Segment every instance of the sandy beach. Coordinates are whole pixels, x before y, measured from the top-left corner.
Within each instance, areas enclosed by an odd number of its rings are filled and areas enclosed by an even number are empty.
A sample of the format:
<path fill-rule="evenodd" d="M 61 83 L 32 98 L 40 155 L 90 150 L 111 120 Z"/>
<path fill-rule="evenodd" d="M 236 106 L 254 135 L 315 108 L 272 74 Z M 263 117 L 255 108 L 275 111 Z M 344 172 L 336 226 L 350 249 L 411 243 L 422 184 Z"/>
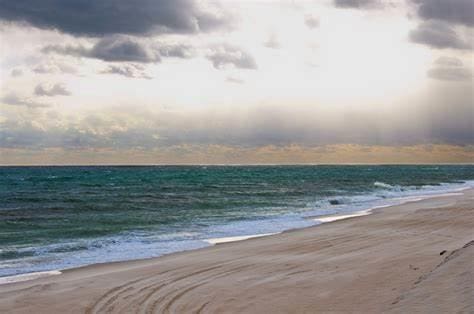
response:
<path fill-rule="evenodd" d="M 271 236 L 221 244 L 199 250 L 177 253 L 153 259 L 94 265 L 65 271 L 61 274 L 28 281 L 0 285 L 0 313 L 381 313 L 474 313 L 474 190 L 467 190 L 450 196 L 444 196 L 375 210 L 373 214 L 336 221 L 318 226 L 286 232 Z"/>

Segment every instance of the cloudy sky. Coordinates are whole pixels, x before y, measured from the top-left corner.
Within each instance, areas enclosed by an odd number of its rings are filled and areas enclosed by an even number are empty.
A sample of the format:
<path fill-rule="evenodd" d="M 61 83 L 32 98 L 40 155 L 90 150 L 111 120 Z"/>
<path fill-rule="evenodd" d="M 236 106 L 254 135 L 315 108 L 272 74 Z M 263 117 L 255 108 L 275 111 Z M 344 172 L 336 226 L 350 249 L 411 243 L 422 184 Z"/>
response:
<path fill-rule="evenodd" d="M 474 0 L 334 0 L 288 1 L 100 0 L 0 0 L 0 164 L 91 164 L 232 163 L 341 163 L 474 162 L 474 94 L 473 89 Z"/>

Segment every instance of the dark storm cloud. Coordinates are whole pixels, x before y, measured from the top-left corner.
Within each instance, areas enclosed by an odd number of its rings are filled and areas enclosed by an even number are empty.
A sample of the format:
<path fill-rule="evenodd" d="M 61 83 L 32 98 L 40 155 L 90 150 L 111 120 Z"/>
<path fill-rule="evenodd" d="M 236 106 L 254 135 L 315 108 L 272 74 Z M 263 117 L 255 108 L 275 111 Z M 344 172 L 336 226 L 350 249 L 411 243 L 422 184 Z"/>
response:
<path fill-rule="evenodd" d="M 414 0 L 415 3 L 419 4 L 418 13 L 419 17 L 425 20 L 434 19 L 449 22 L 449 23 L 462 24 L 468 26 L 474 26 L 474 1 L 470 0 Z"/>
<path fill-rule="evenodd" d="M 0 103 L 1 102 L 8 105 L 17 106 L 22 106 L 30 108 L 45 108 L 50 106 L 50 105 L 42 103 L 37 102 L 30 99 L 22 98 L 17 95 L 13 93 L 10 93 L 0 99 Z"/>
<path fill-rule="evenodd" d="M 0 147 L 5 148 L 35 148 L 39 143 L 43 143 L 45 140 L 44 135 L 45 131 L 33 126 L 33 122 L 24 123 L 20 123 L 17 121 L 10 119 L 0 124 Z"/>
<path fill-rule="evenodd" d="M 382 6 L 382 1 L 380 0 L 334 0 L 335 7 L 344 8 L 367 9 L 376 8 Z"/>
<path fill-rule="evenodd" d="M 145 69 L 144 67 L 138 64 L 126 64 L 124 65 L 109 65 L 106 69 L 101 72 L 103 74 L 114 74 L 124 76 L 130 78 L 149 79 L 153 78 L 152 77 L 146 74 Z"/>
<path fill-rule="evenodd" d="M 120 107 L 115 110 L 95 113 L 72 121 L 66 121 L 61 117 L 54 118 L 40 112 L 31 113 L 22 111 L 6 118 L 0 125 L 0 147 L 40 148 L 61 147 L 66 149 L 85 148 L 141 148 L 152 149 L 182 145 L 213 145 L 236 146 L 243 148 L 254 148 L 268 145 L 283 146 L 295 144 L 309 147 L 332 144 L 387 145 L 391 146 L 436 143 L 463 145 L 473 145 L 474 141 L 472 136 L 473 118 L 473 91 L 465 84 L 446 84 L 438 88 L 433 98 L 422 102 L 417 106 L 406 106 L 403 110 L 404 115 L 395 115 L 391 112 L 384 114 L 358 108 L 353 108 L 344 113 L 325 114 L 320 111 L 304 107 L 278 108 L 272 106 L 222 113 L 213 110 L 188 113 L 184 112 L 166 111 L 153 112 Z M 124 120 L 124 115 L 130 118 Z"/>
<path fill-rule="evenodd" d="M 32 121 L 17 119 L 9 119 L 0 125 L 0 147 L 7 148 L 25 148 L 36 149 L 58 147 L 66 149 L 97 148 L 115 148 L 113 149 L 128 148 L 150 149 L 158 147 L 159 141 L 154 135 L 153 130 L 146 128 L 129 128 L 124 131 L 117 131 L 115 130 L 100 134 L 96 131 L 100 128 L 112 128 L 118 124 L 107 121 L 101 118 L 91 116 L 80 121 L 80 125 L 76 124 L 63 127 L 55 127 L 45 128 Z"/>
<path fill-rule="evenodd" d="M 447 81 L 471 81 L 473 77 L 472 71 L 464 66 L 461 60 L 457 58 L 445 57 L 441 57 L 434 62 L 434 67 L 427 72 L 428 77 L 438 80 Z"/>
<path fill-rule="evenodd" d="M 253 56 L 247 52 L 237 47 L 230 45 L 225 44 L 211 48 L 212 51 L 207 57 L 212 63 L 216 69 L 222 69 L 228 66 L 234 66 L 235 68 L 246 69 L 257 69 L 257 64 Z"/>
<path fill-rule="evenodd" d="M 35 88 L 33 93 L 37 96 L 47 96 L 51 97 L 58 96 L 71 96 L 71 92 L 62 84 L 58 83 L 50 87 L 46 86 L 43 84 L 38 84 Z"/>
<path fill-rule="evenodd" d="M 195 55 L 194 50 L 191 46 L 184 44 L 170 44 L 172 45 L 160 43 L 154 48 L 158 50 L 159 54 L 163 57 L 171 57 L 187 59 L 185 58 L 191 58 Z"/>
<path fill-rule="evenodd" d="M 472 46 L 467 42 L 460 38 L 458 34 L 451 27 L 444 23 L 435 21 L 427 21 L 429 22 L 424 22 L 418 25 L 418 27 L 410 32 L 409 37 L 412 42 L 429 46 L 430 47 L 440 49 L 450 48 L 455 49 L 466 50 L 471 49 Z"/>
<path fill-rule="evenodd" d="M 410 40 L 413 42 L 426 45 L 432 48 L 439 49 L 449 48 L 463 50 L 467 50 L 472 49 L 472 39 L 468 33 L 467 38 L 463 38 L 459 32 L 463 28 L 456 30 L 456 26 L 460 26 L 474 27 L 474 0 L 411 0 L 416 5 L 418 5 L 417 14 L 422 21 L 415 30 L 410 31 Z"/>
<path fill-rule="evenodd" d="M 84 55 L 90 57 L 100 59 L 106 61 L 122 61 L 145 62 L 143 63 L 152 62 L 160 62 L 161 58 L 157 50 L 143 43 L 128 37 L 115 37 L 105 38 L 96 43 L 93 48 Z"/>
<path fill-rule="evenodd" d="M 49 45 L 44 47 L 40 50 L 44 53 L 56 53 L 64 55 L 79 56 L 85 56 L 88 54 L 90 50 L 80 45 L 73 46 L 71 45 Z"/>
<path fill-rule="evenodd" d="M 424 111 L 425 115 L 424 119 L 429 122 L 429 133 L 425 135 L 434 140 L 431 142 L 459 144 L 462 145 L 474 145 L 474 91 L 471 84 L 444 84 L 437 87 L 433 94 L 431 99 L 417 109 Z"/>
<path fill-rule="evenodd" d="M 463 65 L 463 63 L 459 58 L 453 57 L 449 57 L 443 56 L 435 60 L 434 64 L 438 66 L 460 67 L 464 66 Z"/>
<path fill-rule="evenodd" d="M 187 45 L 179 44 L 174 45 L 158 43 L 153 43 L 128 36 L 120 36 L 116 35 L 114 36 L 106 37 L 98 41 L 92 48 L 88 48 L 81 46 L 72 46 L 50 45 L 43 48 L 41 52 L 48 53 L 55 53 L 80 57 L 93 58 L 111 62 L 129 62 L 152 63 L 156 63 L 161 61 L 161 57 L 167 57 L 188 58 L 194 55 L 191 47 Z"/>
<path fill-rule="evenodd" d="M 114 34 L 124 34 L 143 35 L 153 33 L 193 33 L 201 31 L 210 31 L 228 25 L 230 18 L 221 12 L 213 13 L 202 10 L 193 0 L 137 0 L 133 1 L 125 0 L 76 0 L 72 1 L 62 0 L 43 0 L 39 3 L 34 0 L 0 0 L 0 19 L 15 22 L 26 22 L 36 27 L 47 29 L 56 29 L 62 32 L 71 34 L 98 37 Z"/>

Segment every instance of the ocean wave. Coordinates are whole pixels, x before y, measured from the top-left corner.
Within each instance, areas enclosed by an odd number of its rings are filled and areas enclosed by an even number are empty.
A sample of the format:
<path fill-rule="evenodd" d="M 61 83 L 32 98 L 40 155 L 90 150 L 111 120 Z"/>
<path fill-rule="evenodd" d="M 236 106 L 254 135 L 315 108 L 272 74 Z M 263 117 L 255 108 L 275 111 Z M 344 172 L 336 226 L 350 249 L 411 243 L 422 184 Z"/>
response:
<path fill-rule="evenodd" d="M 408 189 L 417 189 L 417 187 L 410 186 L 392 185 L 384 182 L 376 181 L 373 184 L 374 186 L 378 188 L 391 190 L 398 191 L 404 191 Z"/>
<path fill-rule="evenodd" d="M 33 256 L 35 255 L 35 251 L 33 250 L 23 250 L 9 249 L 5 249 L 0 251 L 0 260 L 6 260 L 15 259 Z"/>
<path fill-rule="evenodd" d="M 139 225 L 135 230 L 117 231 L 116 233 L 92 238 L 84 238 L 89 234 L 82 234 L 77 238 L 57 243 L 43 243 L 34 247 L 22 248 L 11 248 L 0 250 L 0 276 L 10 275 L 34 271 L 45 271 L 55 269 L 64 269 L 97 263 L 154 257 L 169 253 L 208 246 L 206 239 L 244 237 L 250 235 L 275 233 L 290 229 L 310 226 L 320 223 L 307 218 L 311 216 L 334 215 L 341 217 L 351 217 L 369 208 L 394 205 L 418 199 L 425 195 L 432 195 L 453 192 L 474 186 L 474 181 L 443 183 L 437 184 L 436 179 L 432 185 L 402 185 L 405 179 L 399 181 L 380 175 L 377 182 L 371 178 L 359 181 L 351 186 L 351 181 L 344 179 L 331 181 L 325 185 L 318 185 L 309 178 L 298 178 L 304 185 L 299 186 L 289 185 L 284 179 L 270 185 L 265 181 L 251 184 L 245 180 L 238 185 L 212 183 L 195 188 L 184 185 L 186 193 L 168 181 L 159 186 L 159 192 L 137 190 L 127 193 L 122 199 L 130 199 L 137 204 L 147 198 L 158 198 L 172 195 L 172 202 L 155 202 L 147 214 L 151 221 L 158 221 L 156 226 L 149 224 Z M 131 207 L 117 205 L 117 211 L 107 210 L 110 218 L 116 218 L 115 213 L 125 219 L 130 218 L 140 222 L 138 215 Z M 99 200 L 105 204 L 110 199 L 117 200 L 118 193 L 105 192 L 102 188 L 81 190 L 82 196 L 92 192 L 109 197 Z M 14 205 L 33 202 L 31 196 L 25 193 L 16 196 Z M 170 215 L 169 223 L 159 225 L 167 216 L 157 217 L 164 212 L 154 209 L 160 206 L 169 206 L 169 212 L 163 213 Z M 88 210 L 86 206 L 78 205 L 77 217 Z M 186 199 L 182 208 L 174 207 L 178 199 Z M 217 190 L 224 189 L 221 193 L 209 193 L 210 189 Z M 306 194 L 300 195 L 299 191 L 307 187 Z M 128 189 L 117 182 L 117 188 Z M 383 181 L 396 182 L 401 184 L 390 184 Z M 167 190 L 162 188 L 167 184 L 171 184 Z M 232 210 L 220 210 L 226 206 Z M 311 196 L 307 191 L 315 192 Z M 189 207 L 190 214 L 185 214 Z"/>
<path fill-rule="evenodd" d="M 474 180 L 470 180 L 461 182 L 443 183 L 436 185 L 410 186 L 391 185 L 383 182 L 375 181 L 373 185 L 380 188 L 373 191 L 364 192 L 354 195 L 341 193 L 340 195 L 332 197 L 327 197 L 322 200 L 317 201 L 307 205 L 310 210 L 306 215 L 311 216 L 324 210 L 324 214 L 347 213 L 356 211 L 374 206 L 394 205 L 405 199 L 455 192 L 470 188 L 474 188 Z"/>
<path fill-rule="evenodd" d="M 394 186 L 383 182 L 375 181 L 373 185 L 377 187 L 385 188 L 390 189 L 394 188 Z"/>

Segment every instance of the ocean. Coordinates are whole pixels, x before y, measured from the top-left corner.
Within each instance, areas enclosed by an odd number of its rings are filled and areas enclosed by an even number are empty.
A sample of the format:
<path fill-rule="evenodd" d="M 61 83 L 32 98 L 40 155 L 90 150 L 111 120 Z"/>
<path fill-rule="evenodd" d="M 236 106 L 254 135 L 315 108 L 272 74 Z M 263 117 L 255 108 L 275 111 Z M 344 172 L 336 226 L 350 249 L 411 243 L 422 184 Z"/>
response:
<path fill-rule="evenodd" d="M 359 165 L 335 166 L 319 165 L 315 166 L 106 166 L 0 167 L 0 277 L 43 271 L 66 269 L 90 264 L 153 257 L 173 252 L 209 246 L 219 238 L 247 236 L 280 232 L 285 230 L 316 225 L 323 222 L 314 216 L 335 214 L 344 215 L 376 207 L 402 203 L 431 195 L 456 191 L 474 186 L 474 165 L 416 165 L 411 166 Z"/>

